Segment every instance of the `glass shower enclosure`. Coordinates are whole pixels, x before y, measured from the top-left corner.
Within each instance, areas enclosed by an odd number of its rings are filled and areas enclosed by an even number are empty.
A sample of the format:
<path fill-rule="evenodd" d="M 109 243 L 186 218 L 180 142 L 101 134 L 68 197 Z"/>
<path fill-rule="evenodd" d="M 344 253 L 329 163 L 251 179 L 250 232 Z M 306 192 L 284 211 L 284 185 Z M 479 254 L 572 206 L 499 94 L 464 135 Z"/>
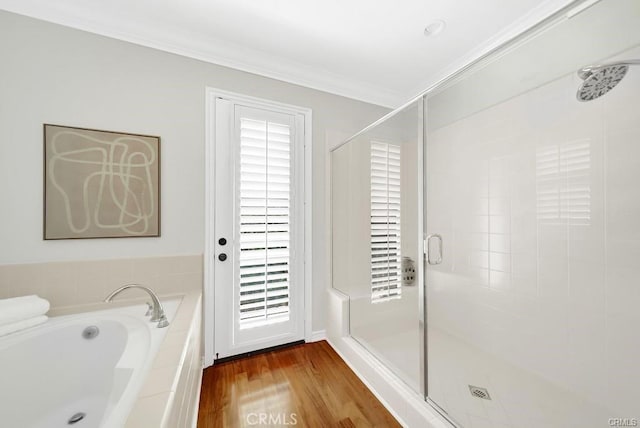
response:
<path fill-rule="evenodd" d="M 415 102 L 389 119 L 355 137 L 332 152 L 332 253 L 333 287 L 349 296 L 350 334 L 377 357 L 401 379 L 417 392 L 424 391 L 424 359 L 422 354 L 424 333 L 423 313 L 424 291 L 420 270 L 422 249 L 420 218 L 421 204 L 422 103 Z"/>
<path fill-rule="evenodd" d="M 364 130 L 332 152 L 332 286 L 349 296 L 350 335 L 454 425 L 465 427 L 577 427 L 638 426 L 640 418 L 640 234 L 640 2 L 636 0 L 575 1 L 544 22 L 429 89 L 419 97 Z"/>

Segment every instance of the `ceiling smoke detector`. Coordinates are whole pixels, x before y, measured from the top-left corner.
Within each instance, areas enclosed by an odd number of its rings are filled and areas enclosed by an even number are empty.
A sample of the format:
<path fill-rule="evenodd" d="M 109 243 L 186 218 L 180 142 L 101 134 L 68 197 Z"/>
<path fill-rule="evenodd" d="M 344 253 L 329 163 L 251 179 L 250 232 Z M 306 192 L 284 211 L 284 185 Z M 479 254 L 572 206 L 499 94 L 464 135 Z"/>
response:
<path fill-rule="evenodd" d="M 446 25 L 445 21 L 441 20 L 435 20 L 426 26 L 424 30 L 424 35 L 427 37 L 436 36 L 438 35 L 445 29 Z"/>

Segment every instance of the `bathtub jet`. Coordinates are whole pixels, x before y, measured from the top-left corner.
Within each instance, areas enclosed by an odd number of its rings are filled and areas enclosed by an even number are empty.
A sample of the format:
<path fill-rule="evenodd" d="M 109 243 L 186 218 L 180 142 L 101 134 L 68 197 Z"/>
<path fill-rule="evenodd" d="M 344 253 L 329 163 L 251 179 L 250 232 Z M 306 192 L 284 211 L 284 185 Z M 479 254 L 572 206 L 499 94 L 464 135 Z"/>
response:
<path fill-rule="evenodd" d="M 640 65 L 640 60 L 626 60 L 614 63 L 595 65 L 591 65 L 584 67 L 578 71 L 578 75 L 584 82 L 578 90 L 576 96 L 578 101 L 585 102 L 599 98 L 617 86 L 625 76 L 630 65 Z"/>

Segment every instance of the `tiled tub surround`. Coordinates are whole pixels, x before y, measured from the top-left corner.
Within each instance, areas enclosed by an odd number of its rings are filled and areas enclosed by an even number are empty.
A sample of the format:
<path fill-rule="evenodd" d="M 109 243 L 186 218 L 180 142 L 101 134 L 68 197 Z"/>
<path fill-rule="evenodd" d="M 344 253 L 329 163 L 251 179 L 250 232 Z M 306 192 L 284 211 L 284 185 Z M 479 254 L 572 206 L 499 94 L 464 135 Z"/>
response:
<path fill-rule="evenodd" d="M 131 411 L 126 419 L 125 428 L 155 428 L 192 427 L 196 423 L 202 372 L 201 331 L 201 291 L 191 291 L 184 294 L 160 295 L 160 302 L 177 301 L 178 307 L 154 357 L 150 368 Z M 119 300 L 112 303 L 103 303 L 53 309 L 50 313 L 54 318 L 60 315 L 69 315 L 115 308 L 135 304 L 143 312 L 145 307 L 141 305 L 146 299 L 136 299 L 134 300 Z"/>
<path fill-rule="evenodd" d="M 36 294 L 50 301 L 52 308 L 71 306 L 100 302 L 111 292 L 122 285 L 130 283 L 139 283 L 149 287 L 159 294 L 177 293 L 192 290 L 202 290 L 202 254 L 161 257 L 56 262 L 0 265 L 0 298 L 14 297 L 32 294 Z M 117 299 L 123 299 L 142 296 L 141 291 L 128 291 Z"/>
<path fill-rule="evenodd" d="M 43 325 L 0 338 L 0 376 L 3 380 L 0 384 L 0 411 L 3 426 L 12 427 L 45 428 L 64 425 L 72 415 L 83 414 L 82 425 L 91 426 L 123 426 L 136 400 L 167 330 L 158 328 L 145 317 L 146 305 L 142 304 L 114 307 L 110 305 L 108 309 L 52 317 Z M 166 317 L 172 321 L 181 299 L 163 301 Z M 88 338 L 80 334 L 90 325 L 94 334 Z"/>
<path fill-rule="evenodd" d="M 140 291 L 134 290 L 124 292 L 111 303 L 102 303 L 108 293 L 126 283 L 140 283 L 150 286 L 159 296 L 161 301 L 179 299 L 180 304 L 154 359 L 151 370 L 143 385 L 125 426 L 133 428 L 195 427 L 202 371 L 201 310 L 202 282 L 202 255 L 90 261 L 58 262 L 0 266 L 0 298 L 37 294 L 51 301 L 52 308 L 48 315 L 53 316 L 92 311 L 144 302 L 149 298 Z"/>
<path fill-rule="evenodd" d="M 157 354 L 151 370 L 124 428 L 167 428 L 182 427 L 187 428 L 196 426 L 202 375 L 202 329 L 201 292 L 193 291 L 184 295 L 175 317 Z"/>

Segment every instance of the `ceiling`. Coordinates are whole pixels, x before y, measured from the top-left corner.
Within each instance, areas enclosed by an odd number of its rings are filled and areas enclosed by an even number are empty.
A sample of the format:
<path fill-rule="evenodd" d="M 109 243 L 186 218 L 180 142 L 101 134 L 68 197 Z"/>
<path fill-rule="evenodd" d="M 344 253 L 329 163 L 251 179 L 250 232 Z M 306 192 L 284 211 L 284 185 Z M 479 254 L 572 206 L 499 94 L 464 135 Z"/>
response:
<path fill-rule="evenodd" d="M 0 0 L 1 9 L 266 76 L 389 107 L 399 106 L 437 80 L 567 4 L 570 0 L 205 0 L 204 0 Z M 446 21 L 446 29 L 437 36 L 425 37 L 423 31 L 428 24 L 438 19 Z"/>

